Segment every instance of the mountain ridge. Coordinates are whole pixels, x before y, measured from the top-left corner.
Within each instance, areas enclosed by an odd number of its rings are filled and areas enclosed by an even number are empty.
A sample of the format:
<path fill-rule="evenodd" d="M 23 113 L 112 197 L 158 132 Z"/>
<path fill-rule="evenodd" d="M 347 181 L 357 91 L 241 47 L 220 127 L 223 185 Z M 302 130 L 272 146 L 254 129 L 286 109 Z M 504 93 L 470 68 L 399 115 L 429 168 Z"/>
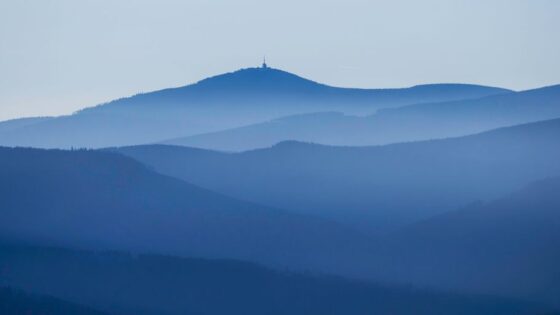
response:
<path fill-rule="evenodd" d="M 357 89 L 332 87 L 309 80 L 285 71 L 269 68 L 250 68 L 216 76 L 185 86 L 144 93 L 111 101 L 81 110 L 71 115 L 57 117 L 0 133 L 0 146 L 27 146 L 45 148 L 63 148 L 78 147 L 95 148 L 152 143 L 174 138 L 238 127 L 290 115 L 322 111 L 340 111 L 358 114 L 368 114 L 380 108 L 432 101 L 463 99 L 512 92 L 505 89 L 472 85 L 435 85 L 398 89 Z"/>
<path fill-rule="evenodd" d="M 283 140 L 299 140 L 326 144 L 362 146 L 462 136 L 502 127 L 556 118 L 560 117 L 560 84 L 524 91 L 493 95 L 472 99 L 422 103 L 392 108 L 379 109 L 375 114 L 367 116 L 346 115 L 342 113 L 335 115 L 324 112 L 313 114 L 289 116 L 266 122 L 215 132 L 167 140 L 161 143 L 189 146 L 226 151 L 241 151 L 270 146 Z"/>
<path fill-rule="evenodd" d="M 155 255 L 133 255 L 121 252 L 93 252 L 43 247 L 0 247 L 0 275 L 4 275 L 12 285 L 37 293 L 51 295 L 122 314 L 168 315 L 191 314 L 248 314 L 291 315 L 328 314 L 333 315 L 360 314 L 420 314 L 424 315 L 443 314 L 462 314 L 507 315 L 511 314 L 530 315 L 540 311 L 554 310 L 535 303 L 500 297 L 465 294 L 399 286 L 393 286 L 326 275 L 297 273 L 275 270 L 251 263 L 229 260 L 214 260 Z"/>
<path fill-rule="evenodd" d="M 366 231 L 382 230 L 407 218 L 439 213 L 481 199 L 493 198 L 520 187 L 530 181 L 560 172 L 560 166 L 554 158 L 560 158 L 560 151 L 555 139 L 560 130 L 560 118 L 551 120 L 501 128 L 463 137 L 362 147 L 332 146 L 288 141 L 272 147 L 235 153 L 223 153 L 216 151 L 193 150 L 179 146 L 143 146 L 116 148 L 119 152 L 137 159 L 163 173 L 181 178 L 207 188 L 239 198 L 295 211 L 310 211 L 315 214 L 326 215 Z M 398 197 L 404 194 L 409 196 L 405 199 Z"/>
<path fill-rule="evenodd" d="M 237 199 L 173 178 L 153 172 L 146 166 L 124 155 L 104 150 L 57 150 L 0 148 L 0 238 L 77 248 L 126 250 L 140 252 L 234 258 L 260 262 L 287 268 L 302 269 L 312 266 L 328 270 L 336 267 L 352 269 L 351 255 L 368 256 L 369 239 L 347 227 L 319 217 L 302 215 Z M 330 247 L 348 247 L 349 257 L 334 257 Z M 363 248 L 362 252 L 349 248 Z"/>
<path fill-rule="evenodd" d="M 557 280 L 560 275 L 557 267 L 560 260 L 560 199 L 557 192 L 560 188 L 560 176 L 551 176 L 544 179 L 532 182 L 522 188 L 490 201 L 474 203 L 415 223 L 387 236 L 383 244 L 391 251 L 392 260 L 383 266 L 386 273 L 405 281 L 422 282 L 430 286 L 447 287 L 461 287 L 468 290 L 480 292 L 483 288 L 494 287 L 493 295 L 498 292 L 510 296 L 529 296 L 534 300 L 547 301 L 560 307 L 557 297 L 560 291 Z M 382 253 L 379 257 L 387 255 Z M 426 270 L 432 270 L 431 274 Z"/>
<path fill-rule="evenodd" d="M 454 89 L 461 93 L 463 88 L 482 89 L 487 89 L 487 93 L 481 93 L 487 95 L 514 92 L 508 89 L 497 87 L 474 84 L 460 83 L 440 83 L 420 84 L 407 87 L 393 88 L 362 88 L 342 87 L 330 85 L 311 80 L 290 72 L 270 67 L 266 68 L 254 67 L 252 68 L 245 68 L 234 71 L 216 75 L 206 78 L 190 84 L 135 94 L 130 96 L 103 103 L 93 107 L 83 109 L 77 112 L 84 111 L 139 96 L 170 93 L 171 94 L 184 92 L 189 89 L 202 90 L 210 88 L 217 88 L 229 90 L 242 88 L 251 90 L 261 87 L 284 88 L 289 87 L 309 91 L 307 89 L 324 88 L 341 91 L 376 92 L 385 92 L 411 90 L 416 90 L 424 92 L 431 92 L 432 89 L 444 88 L 445 89 Z"/>

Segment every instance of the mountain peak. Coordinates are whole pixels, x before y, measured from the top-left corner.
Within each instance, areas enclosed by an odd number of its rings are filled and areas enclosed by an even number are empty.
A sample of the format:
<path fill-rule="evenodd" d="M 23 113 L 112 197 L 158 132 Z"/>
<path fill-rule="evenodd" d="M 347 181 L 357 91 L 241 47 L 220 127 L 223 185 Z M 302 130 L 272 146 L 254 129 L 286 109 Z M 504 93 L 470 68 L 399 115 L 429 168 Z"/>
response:
<path fill-rule="evenodd" d="M 289 89 L 305 89 L 323 87 L 325 86 L 311 80 L 304 78 L 292 73 L 278 69 L 269 67 L 265 62 L 261 67 L 244 68 L 236 71 L 218 75 L 200 81 L 192 86 L 200 89 L 213 88 L 218 88 L 222 90 L 257 89 L 264 89 L 269 90 L 273 88 L 276 90 Z"/>

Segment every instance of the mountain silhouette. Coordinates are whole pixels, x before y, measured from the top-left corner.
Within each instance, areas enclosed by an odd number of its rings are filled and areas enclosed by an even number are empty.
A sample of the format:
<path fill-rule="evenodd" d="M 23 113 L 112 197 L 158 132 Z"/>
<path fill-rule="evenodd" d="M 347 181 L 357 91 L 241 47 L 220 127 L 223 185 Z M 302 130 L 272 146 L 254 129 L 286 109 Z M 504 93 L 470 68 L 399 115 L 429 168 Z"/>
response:
<path fill-rule="evenodd" d="M 240 151 L 268 147 L 285 140 L 294 140 L 333 145 L 370 145 L 461 136 L 480 132 L 496 128 L 560 117 L 560 85 L 531 90 L 484 97 L 477 99 L 418 104 L 389 109 L 382 109 L 373 115 L 366 117 L 361 117 L 336 113 L 318 113 L 290 116 L 266 122 L 210 133 L 167 140 L 161 143 L 228 151 Z"/>
<path fill-rule="evenodd" d="M 360 314 L 426 314 L 489 315 L 534 314 L 546 311 L 546 307 L 513 299 L 476 295 L 468 295 L 347 280 L 338 277 L 299 274 L 273 270 L 249 263 L 227 260 L 212 260 L 151 255 L 132 255 L 124 253 L 75 251 L 53 248 L 12 246 L 2 246 L 0 253 L 0 273 L 10 284 L 38 294 L 47 294 L 118 314 L 172 315 L 185 314 L 239 314 L 256 315 L 260 314 L 279 315 L 329 314 L 333 315 Z"/>
<path fill-rule="evenodd" d="M 79 150 L 75 151 L 0 148 L 0 237 L 39 244 L 65 245 L 75 248 L 116 249 L 140 252 L 234 258 L 262 262 L 270 265 L 301 269 L 309 268 L 326 271 L 343 270 L 347 272 L 364 267 L 356 259 L 366 260 L 369 240 L 350 229 L 323 219 L 296 214 L 230 198 L 167 176 L 157 174 L 130 158 L 112 152 Z"/>
<path fill-rule="evenodd" d="M 206 149 L 232 152 L 236 152 L 269 147 L 280 142 L 292 140 L 328 144 L 336 143 L 341 144 L 351 144 L 354 139 L 347 134 L 366 127 L 366 118 L 348 115 L 338 112 L 320 112 L 304 114 L 293 115 L 255 124 L 221 131 L 171 139 L 163 141 L 160 144 L 176 145 Z M 368 134 L 361 134 L 362 137 L 368 137 Z"/>
<path fill-rule="evenodd" d="M 471 291 L 512 296 L 521 296 L 537 301 L 552 303 L 559 307 L 560 286 L 558 281 L 560 274 L 559 267 L 560 261 L 560 177 L 552 177 L 531 184 L 519 190 L 492 201 L 474 204 L 455 211 L 451 211 L 412 225 L 386 237 L 386 245 L 390 250 L 392 259 L 382 267 L 384 275 L 393 280 L 398 278 L 407 283 L 422 283 L 429 286 L 448 287 Z M 387 254 L 379 253 L 377 257 L 383 257 Z"/>
<path fill-rule="evenodd" d="M 238 127 L 289 115 L 323 111 L 339 111 L 356 114 L 369 114 L 380 108 L 399 106 L 423 102 L 434 102 L 478 97 L 512 92 L 504 89 L 464 84 L 437 84 L 398 89 L 355 89 L 331 87 L 308 80 L 287 72 L 271 68 L 248 68 L 206 79 L 191 85 L 135 95 L 82 110 L 74 114 L 37 122 L 3 132 L 0 123 L 0 146 L 26 146 L 48 148 L 88 147 L 93 148 L 152 143 L 168 139 Z"/>
<path fill-rule="evenodd" d="M 0 314 L 13 315 L 110 315 L 107 313 L 95 310 L 89 307 L 86 307 L 51 297 L 31 294 L 26 293 L 20 290 L 16 290 L 11 288 L 6 288 L 0 287 Z"/>
<path fill-rule="evenodd" d="M 0 122 L 0 133 L 5 132 L 9 132 L 9 131 L 21 128 L 42 122 L 44 122 L 53 118 L 54 117 L 31 117 L 27 118 L 23 118 L 13 119 L 5 121 Z"/>
<path fill-rule="evenodd" d="M 560 173 L 560 147 L 557 139 L 560 132 L 560 119 L 556 119 L 499 129 L 475 135 L 448 139 L 366 147 L 336 147 L 289 141 L 283 142 L 270 148 L 237 153 L 224 153 L 184 147 L 159 145 L 120 148 L 118 151 L 151 166 L 158 172 L 183 179 L 209 189 L 242 199 L 299 212 L 324 216 L 360 229 L 364 233 L 380 232 L 480 200 L 488 200 L 517 189 L 532 181 Z"/>

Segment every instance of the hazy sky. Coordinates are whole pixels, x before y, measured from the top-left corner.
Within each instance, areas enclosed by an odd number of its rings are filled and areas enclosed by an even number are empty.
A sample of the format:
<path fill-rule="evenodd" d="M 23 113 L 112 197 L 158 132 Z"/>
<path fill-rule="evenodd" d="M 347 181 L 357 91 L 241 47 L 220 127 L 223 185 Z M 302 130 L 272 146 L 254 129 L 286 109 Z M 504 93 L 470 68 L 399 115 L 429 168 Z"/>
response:
<path fill-rule="evenodd" d="M 138 92 L 188 84 L 208 76 L 241 68 L 258 65 L 265 53 L 270 65 L 331 85 L 361 87 L 398 87 L 437 82 L 459 82 L 485 84 L 516 89 L 524 89 L 560 83 L 560 0 L 486 0 L 442 1 L 432 0 L 396 1 L 352 0 L 326 1 L 284 0 L 268 1 L 264 0 L 102 1 L 0 0 L 0 119 L 27 116 L 70 113 L 74 110 Z"/>

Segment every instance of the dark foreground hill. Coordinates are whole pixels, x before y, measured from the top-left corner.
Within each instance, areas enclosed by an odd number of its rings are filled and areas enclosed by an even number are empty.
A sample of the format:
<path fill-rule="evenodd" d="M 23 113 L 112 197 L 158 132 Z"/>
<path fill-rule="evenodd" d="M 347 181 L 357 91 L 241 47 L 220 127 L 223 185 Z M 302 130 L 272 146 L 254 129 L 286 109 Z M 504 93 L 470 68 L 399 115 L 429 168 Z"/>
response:
<path fill-rule="evenodd" d="M 339 113 L 318 113 L 292 116 L 242 127 L 198 135 L 167 140 L 161 143 L 229 151 L 240 151 L 268 147 L 285 140 L 294 140 L 333 145 L 373 145 L 461 136 L 480 132 L 501 127 L 560 117 L 560 85 L 525 91 L 488 96 L 477 99 L 460 100 L 412 105 L 397 108 L 383 109 L 373 115 L 365 117 L 352 116 Z"/>
<path fill-rule="evenodd" d="M 326 276 L 313 276 L 274 271 L 253 264 L 223 260 L 210 260 L 147 255 L 131 255 L 114 252 L 89 252 L 47 248 L 1 246 L 0 251 L 0 278 L 11 285 L 23 288 L 31 292 L 50 295 L 119 314 L 166 315 L 192 314 L 297 315 L 320 314 L 332 315 L 363 314 L 397 315 L 402 314 L 431 315 L 435 314 L 478 315 L 540 314 L 547 309 L 530 303 L 525 303 L 510 299 L 475 295 L 466 295 L 408 288 L 393 287 Z"/>
<path fill-rule="evenodd" d="M 295 214 L 230 198 L 151 171 L 136 161 L 116 153 L 84 150 L 74 151 L 0 148 L 0 237 L 42 244 L 54 244 L 75 247 L 101 249 L 121 249 L 134 251 L 210 257 L 223 257 L 243 259 L 292 268 L 323 270 L 339 270 L 364 269 L 367 259 L 368 239 L 338 224 L 314 217 Z"/>
<path fill-rule="evenodd" d="M 380 252 L 377 257 L 391 257 L 384 266 L 379 268 L 387 278 L 394 280 L 398 278 L 405 283 L 422 283 L 429 286 L 447 287 L 473 291 L 524 297 L 554 303 L 560 308 L 560 214 L 560 177 L 553 177 L 534 183 L 520 190 L 490 202 L 475 204 L 456 211 L 452 211 L 415 224 L 386 237 L 383 243 L 390 254 Z"/>
<path fill-rule="evenodd" d="M 338 147 L 292 142 L 284 142 L 270 148 L 239 153 L 224 153 L 181 147 L 159 145 L 122 148 L 118 150 L 151 166 L 159 172 L 180 178 L 210 189 L 242 199 L 301 212 L 325 216 L 353 226 L 367 233 L 390 229 L 480 200 L 489 200 L 520 188 L 532 181 L 560 174 L 560 147 L 557 142 L 560 131 L 560 119 L 499 129 L 466 137 L 368 147 Z"/>
<path fill-rule="evenodd" d="M 48 148 L 101 147 L 153 143 L 157 141 L 232 128 L 294 114 L 333 110 L 351 113 L 369 114 L 380 108 L 418 103 L 472 98 L 512 92 L 504 89 L 464 84 L 438 84 L 399 89 L 352 89 L 332 87 L 314 82 L 284 71 L 270 68 L 249 68 L 209 78 L 194 84 L 141 94 L 116 100 L 69 115 L 23 125 L 18 128 L 3 128 L 0 122 L 0 146 L 28 146 Z"/>
<path fill-rule="evenodd" d="M 108 315 L 108 313 L 94 310 L 90 307 L 86 307 L 71 303 L 55 298 L 31 294 L 28 294 L 22 291 L 9 288 L 0 287 L 0 314 L 11 315 Z"/>

